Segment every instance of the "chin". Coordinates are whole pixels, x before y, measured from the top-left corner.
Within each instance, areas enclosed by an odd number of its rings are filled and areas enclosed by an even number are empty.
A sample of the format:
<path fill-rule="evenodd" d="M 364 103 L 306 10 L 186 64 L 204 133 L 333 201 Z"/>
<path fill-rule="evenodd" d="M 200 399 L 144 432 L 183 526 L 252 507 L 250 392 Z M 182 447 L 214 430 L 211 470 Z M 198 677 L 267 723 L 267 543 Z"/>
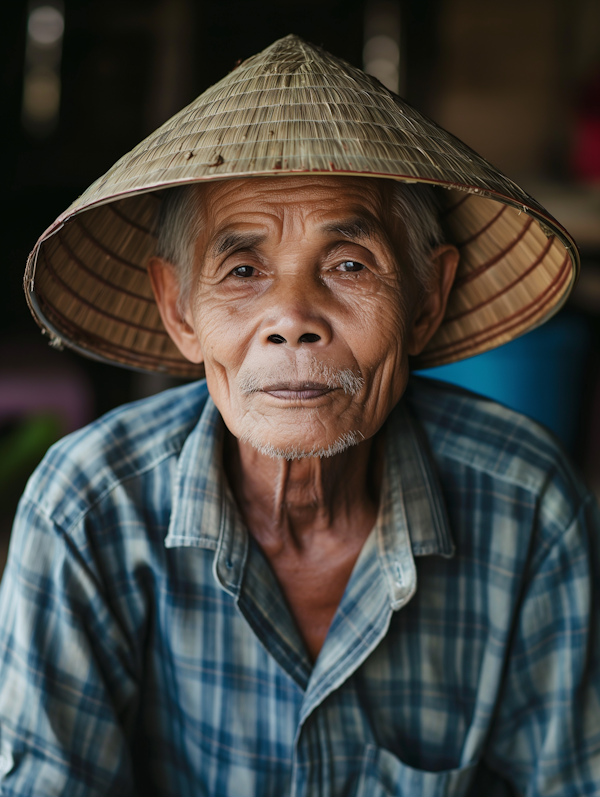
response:
<path fill-rule="evenodd" d="M 248 443 L 260 453 L 271 458 L 290 461 L 312 457 L 317 458 L 329 458 L 342 453 L 351 447 L 359 444 L 365 437 L 358 431 L 350 431 L 342 433 L 329 442 L 322 440 L 311 443 L 304 438 L 296 441 L 271 439 L 257 430 L 244 432 L 239 438 L 241 442 Z"/>

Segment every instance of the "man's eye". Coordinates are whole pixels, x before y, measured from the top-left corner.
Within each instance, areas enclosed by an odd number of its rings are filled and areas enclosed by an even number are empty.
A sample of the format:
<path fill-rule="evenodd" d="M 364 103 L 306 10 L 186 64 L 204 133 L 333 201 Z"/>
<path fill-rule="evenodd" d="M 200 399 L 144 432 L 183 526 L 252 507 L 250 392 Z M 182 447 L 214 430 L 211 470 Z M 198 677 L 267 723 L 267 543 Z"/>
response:
<path fill-rule="evenodd" d="M 231 273 L 237 277 L 251 277 L 256 275 L 257 271 L 254 267 L 244 265 L 246 266 L 240 266 L 233 269 Z"/>
<path fill-rule="evenodd" d="M 365 267 L 364 265 L 356 261 L 345 261 L 340 264 L 337 268 L 342 271 L 347 272 L 358 272 L 364 269 Z"/>

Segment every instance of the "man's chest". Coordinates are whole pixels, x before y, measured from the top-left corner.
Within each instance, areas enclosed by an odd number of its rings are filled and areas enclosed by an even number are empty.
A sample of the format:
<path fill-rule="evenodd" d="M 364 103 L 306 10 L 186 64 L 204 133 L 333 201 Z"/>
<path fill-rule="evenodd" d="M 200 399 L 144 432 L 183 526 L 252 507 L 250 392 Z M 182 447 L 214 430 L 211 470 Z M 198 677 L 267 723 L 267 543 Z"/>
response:
<path fill-rule="evenodd" d="M 176 579 L 157 594 L 156 622 L 145 664 L 144 726 L 150 728 L 155 749 L 151 765 L 155 782 L 173 783 L 172 766 L 164 752 L 177 743 L 179 794 L 196 793 L 198 784 L 204 784 L 205 793 L 232 796 L 285 793 L 320 796 L 405 794 L 384 784 L 400 784 L 423 796 L 467 794 L 489 724 L 476 714 L 482 686 L 477 674 L 489 649 L 489 636 L 467 600 L 444 598 L 444 577 L 439 568 L 423 570 L 421 590 L 401 612 L 391 612 L 387 599 L 377 604 L 376 572 L 363 561 L 362 584 L 362 601 L 356 601 L 352 581 L 335 615 L 327 640 L 313 667 L 277 583 L 257 549 L 251 549 L 239 595 L 235 598 L 218 588 L 206 560 L 208 552 L 174 552 Z M 500 669 L 495 687 L 486 683 L 488 707 L 500 682 Z M 204 568 L 205 582 L 198 586 L 198 568 Z M 473 749 L 465 762 L 465 744 Z"/>
<path fill-rule="evenodd" d="M 353 546 L 341 545 L 321 554 L 316 554 L 288 551 L 278 556 L 271 556 L 268 560 L 280 590 L 300 634 L 311 660 L 315 662 L 324 643 L 329 629 L 348 584 L 353 568 L 359 555 L 361 546 L 357 545 Z"/>

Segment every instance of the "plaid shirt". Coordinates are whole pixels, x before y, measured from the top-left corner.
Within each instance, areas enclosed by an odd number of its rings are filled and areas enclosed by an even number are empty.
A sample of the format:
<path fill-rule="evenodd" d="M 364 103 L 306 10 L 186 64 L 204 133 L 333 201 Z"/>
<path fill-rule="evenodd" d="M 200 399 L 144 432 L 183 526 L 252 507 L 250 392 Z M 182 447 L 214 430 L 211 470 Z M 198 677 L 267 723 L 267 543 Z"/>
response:
<path fill-rule="evenodd" d="M 54 446 L 29 482 L 19 510 L 0 598 L 0 794 L 17 796 L 174 795 L 333 797 L 435 797 L 510 793 L 491 784 L 498 772 L 519 794 L 534 795 L 600 795 L 599 573 L 597 508 L 567 465 L 550 435 L 528 420 L 493 403 L 438 383 L 415 378 L 387 423 L 385 469 L 377 522 L 360 554 L 318 660 L 313 667 L 270 568 L 244 527 L 222 471 L 223 422 L 201 382 L 117 410 Z"/>

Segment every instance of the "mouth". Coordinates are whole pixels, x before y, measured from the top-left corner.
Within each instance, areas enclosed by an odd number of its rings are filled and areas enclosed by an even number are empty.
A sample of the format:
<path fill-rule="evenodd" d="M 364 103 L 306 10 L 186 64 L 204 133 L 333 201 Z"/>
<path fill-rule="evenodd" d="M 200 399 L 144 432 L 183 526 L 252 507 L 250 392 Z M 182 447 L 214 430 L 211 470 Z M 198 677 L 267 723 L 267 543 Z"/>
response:
<path fill-rule="evenodd" d="M 270 385 L 262 388 L 261 392 L 285 401 L 305 401 L 319 398 L 329 393 L 334 389 L 325 383 L 313 382 L 300 382 L 296 383 L 282 383 Z"/>

